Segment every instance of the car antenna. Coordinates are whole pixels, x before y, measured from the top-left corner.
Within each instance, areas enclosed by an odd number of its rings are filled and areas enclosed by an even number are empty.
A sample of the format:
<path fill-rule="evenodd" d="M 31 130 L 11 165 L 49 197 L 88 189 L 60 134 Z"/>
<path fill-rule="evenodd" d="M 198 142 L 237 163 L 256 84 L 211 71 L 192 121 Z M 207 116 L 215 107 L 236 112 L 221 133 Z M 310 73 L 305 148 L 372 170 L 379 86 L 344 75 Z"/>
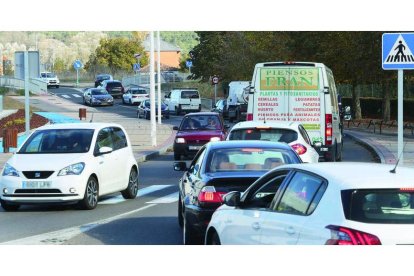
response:
<path fill-rule="evenodd" d="M 93 121 L 94 113 L 92 112 L 91 120 L 88 122 L 92 123 Z"/>
<path fill-rule="evenodd" d="M 398 165 L 404 151 L 406 144 L 407 146 L 407 141 L 404 145 L 403 149 L 398 158 L 394 168 L 391 170 L 390 169 L 390 173 L 396 173 L 396 169 Z"/>

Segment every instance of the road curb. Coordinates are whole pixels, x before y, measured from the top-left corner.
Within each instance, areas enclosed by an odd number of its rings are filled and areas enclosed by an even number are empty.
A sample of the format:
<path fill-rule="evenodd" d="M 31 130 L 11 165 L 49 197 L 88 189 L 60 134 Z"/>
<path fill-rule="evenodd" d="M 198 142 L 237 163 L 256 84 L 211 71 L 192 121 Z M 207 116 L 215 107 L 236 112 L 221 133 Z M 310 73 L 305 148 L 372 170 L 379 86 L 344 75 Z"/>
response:
<path fill-rule="evenodd" d="M 138 164 L 139 163 L 144 162 L 155 158 L 173 149 L 173 145 L 176 134 L 176 131 L 173 131 L 171 135 L 169 137 L 166 142 L 163 143 L 158 149 L 145 151 L 137 152 L 136 153 L 135 158 Z"/>
<path fill-rule="evenodd" d="M 393 153 L 390 151 L 384 146 L 376 142 L 370 138 L 365 136 L 365 135 L 357 133 L 354 131 L 348 130 L 344 130 L 344 133 L 350 137 L 350 138 L 363 144 L 369 148 L 376 154 L 383 164 L 394 164 L 396 163 L 396 159 Z"/>

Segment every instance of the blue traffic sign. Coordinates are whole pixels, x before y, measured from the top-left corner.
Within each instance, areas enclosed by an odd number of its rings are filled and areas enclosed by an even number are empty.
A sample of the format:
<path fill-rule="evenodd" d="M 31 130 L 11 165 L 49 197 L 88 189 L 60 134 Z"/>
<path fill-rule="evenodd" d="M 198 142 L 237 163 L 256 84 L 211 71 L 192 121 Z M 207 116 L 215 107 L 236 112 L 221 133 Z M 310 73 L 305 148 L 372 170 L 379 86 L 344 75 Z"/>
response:
<path fill-rule="evenodd" d="M 83 66 L 82 62 L 80 60 L 76 60 L 75 62 L 74 60 L 73 66 L 75 70 L 78 70 L 82 68 Z"/>
<path fill-rule="evenodd" d="M 382 37 L 382 68 L 385 70 L 410 70 L 414 69 L 414 56 L 412 50 L 414 50 L 414 33 L 384 33 Z"/>
<path fill-rule="evenodd" d="M 186 63 L 186 67 L 190 68 L 191 66 L 192 68 L 192 61 L 191 60 L 187 60 Z"/>
<path fill-rule="evenodd" d="M 133 64 L 133 70 L 136 71 L 140 71 L 140 63 L 137 63 Z"/>

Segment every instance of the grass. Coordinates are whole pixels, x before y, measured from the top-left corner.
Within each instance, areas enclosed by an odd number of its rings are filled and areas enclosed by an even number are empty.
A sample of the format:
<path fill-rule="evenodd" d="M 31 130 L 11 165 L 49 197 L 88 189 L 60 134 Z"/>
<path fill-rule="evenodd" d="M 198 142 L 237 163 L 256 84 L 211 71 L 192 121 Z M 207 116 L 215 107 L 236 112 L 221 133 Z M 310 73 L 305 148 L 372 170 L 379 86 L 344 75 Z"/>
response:
<path fill-rule="evenodd" d="M 3 96 L 3 108 L 4 110 L 11 109 L 24 109 L 25 107 L 24 103 L 23 103 L 8 96 Z M 36 107 L 30 106 L 30 112 L 35 112 L 40 111 L 42 110 Z"/>

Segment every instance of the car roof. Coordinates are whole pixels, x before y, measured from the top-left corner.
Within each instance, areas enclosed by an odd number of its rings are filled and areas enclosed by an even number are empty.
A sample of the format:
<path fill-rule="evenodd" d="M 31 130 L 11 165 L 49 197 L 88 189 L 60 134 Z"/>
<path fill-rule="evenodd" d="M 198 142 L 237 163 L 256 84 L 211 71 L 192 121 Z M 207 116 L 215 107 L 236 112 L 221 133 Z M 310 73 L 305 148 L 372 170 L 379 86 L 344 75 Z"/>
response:
<path fill-rule="evenodd" d="M 209 142 L 207 146 L 211 149 L 235 148 L 243 147 L 246 148 L 250 147 L 251 148 L 262 148 L 283 149 L 293 151 L 293 150 L 290 146 L 285 143 L 275 142 L 266 141 L 262 141 L 256 140 L 257 141 L 249 140 L 233 140 L 229 141 L 225 141 Z"/>
<path fill-rule="evenodd" d="M 281 128 L 285 128 L 292 129 L 296 130 L 300 124 L 299 122 L 273 122 L 253 121 L 243 121 L 245 122 L 240 122 L 233 126 L 231 130 L 238 129 L 251 128 L 262 127 Z"/>
<path fill-rule="evenodd" d="M 358 162 L 322 162 L 320 163 L 308 163 L 298 166 L 294 164 L 281 166 L 280 168 L 294 168 L 306 170 L 317 174 L 325 178 L 330 182 L 332 181 L 340 190 L 349 189 L 362 189 L 385 188 L 414 188 L 414 168 L 410 168 L 402 166 L 396 167 L 396 173 L 389 172 L 396 166 L 392 164 L 366 163 Z"/>
<path fill-rule="evenodd" d="M 122 126 L 118 124 L 114 123 L 91 123 L 84 122 L 80 123 L 71 123 L 55 124 L 51 124 L 43 126 L 37 129 L 37 130 L 56 129 L 100 129 L 106 127 L 118 127 L 122 128 Z"/>

